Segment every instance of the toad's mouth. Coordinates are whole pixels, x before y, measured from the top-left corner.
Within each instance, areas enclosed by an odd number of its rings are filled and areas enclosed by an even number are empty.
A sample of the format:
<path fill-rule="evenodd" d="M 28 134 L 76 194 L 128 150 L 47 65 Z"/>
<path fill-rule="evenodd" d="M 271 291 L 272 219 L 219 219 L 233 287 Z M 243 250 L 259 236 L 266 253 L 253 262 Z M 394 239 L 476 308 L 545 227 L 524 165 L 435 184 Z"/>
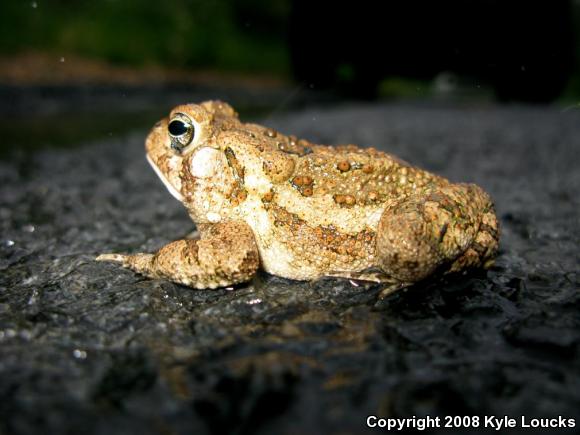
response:
<path fill-rule="evenodd" d="M 183 203 L 183 198 L 181 194 L 175 188 L 164 175 L 148 154 L 146 156 L 147 160 L 157 175 L 174 198 Z"/>

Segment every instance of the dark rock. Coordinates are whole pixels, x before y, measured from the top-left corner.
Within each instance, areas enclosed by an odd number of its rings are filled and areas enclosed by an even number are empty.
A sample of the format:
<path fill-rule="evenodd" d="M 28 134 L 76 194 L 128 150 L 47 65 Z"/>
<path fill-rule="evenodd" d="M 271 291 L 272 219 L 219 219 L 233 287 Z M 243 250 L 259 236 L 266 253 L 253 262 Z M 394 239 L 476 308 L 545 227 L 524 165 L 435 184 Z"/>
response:
<path fill-rule="evenodd" d="M 502 250 L 495 266 L 488 272 L 431 280 L 377 301 L 380 288 L 331 278 L 307 284 L 260 274 L 252 283 L 229 290 L 196 291 L 161 280 L 149 280 L 112 265 L 93 262 L 98 253 L 114 251 L 151 251 L 192 231 L 192 223 L 145 164 L 142 133 L 90 145 L 74 151 L 39 151 L 0 161 L 0 434 L 54 433 L 137 434 L 163 433 L 362 433 L 369 413 L 385 417 L 480 415 L 576 418 L 579 425 L 580 381 L 580 295 L 578 291 L 580 182 L 577 153 L 580 148 L 580 126 L 577 113 L 548 108 L 364 105 L 297 112 L 269 121 L 271 127 L 317 141 L 375 146 L 458 181 L 476 181 L 494 196 L 502 223 Z"/>

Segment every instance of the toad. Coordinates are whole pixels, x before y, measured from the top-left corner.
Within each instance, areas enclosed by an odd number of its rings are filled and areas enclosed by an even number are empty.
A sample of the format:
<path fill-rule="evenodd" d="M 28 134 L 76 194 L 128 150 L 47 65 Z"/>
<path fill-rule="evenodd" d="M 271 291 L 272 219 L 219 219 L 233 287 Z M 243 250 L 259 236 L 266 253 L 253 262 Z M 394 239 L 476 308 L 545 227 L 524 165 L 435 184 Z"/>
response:
<path fill-rule="evenodd" d="M 230 105 L 219 101 L 209 101 L 199 104 L 180 105 L 153 127 L 146 140 L 147 159 L 170 193 L 185 206 L 199 233 L 198 237 L 173 241 L 154 253 L 120 254 L 102 254 L 96 260 L 116 262 L 145 276 L 165 279 L 198 289 L 225 287 L 249 281 L 259 268 L 270 274 L 294 280 L 313 280 L 329 276 L 385 283 L 389 291 L 416 283 L 437 272 L 448 273 L 491 266 L 498 251 L 499 230 L 493 202 L 483 189 L 473 184 L 456 183 L 411 165 L 385 152 L 353 145 L 328 146 L 316 144 L 257 124 L 243 123 Z"/>

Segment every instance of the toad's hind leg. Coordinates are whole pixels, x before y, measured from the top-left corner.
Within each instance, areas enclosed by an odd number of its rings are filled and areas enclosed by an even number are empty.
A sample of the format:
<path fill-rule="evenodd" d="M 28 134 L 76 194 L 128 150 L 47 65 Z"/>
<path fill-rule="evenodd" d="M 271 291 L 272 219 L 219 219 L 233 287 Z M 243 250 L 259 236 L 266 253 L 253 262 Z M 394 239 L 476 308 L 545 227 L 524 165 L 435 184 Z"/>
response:
<path fill-rule="evenodd" d="M 376 246 L 377 265 L 386 273 L 402 282 L 413 283 L 421 280 L 445 265 L 445 271 L 457 271 L 471 267 L 488 267 L 497 253 L 499 236 L 497 220 L 491 199 L 481 188 L 472 184 L 451 184 L 430 191 L 426 194 L 410 196 L 388 207 L 381 217 L 377 231 Z"/>
<path fill-rule="evenodd" d="M 98 261 L 111 261 L 120 263 L 125 267 L 152 278 L 165 278 L 171 281 L 200 289 L 222 287 L 248 281 L 252 278 L 259 266 L 259 254 L 252 231 L 244 222 L 230 222 L 204 226 L 201 232 L 201 239 L 197 240 L 188 239 L 175 241 L 163 247 L 154 254 L 142 253 L 132 255 L 114 254 L 105 254 L 98 257 Z"/>

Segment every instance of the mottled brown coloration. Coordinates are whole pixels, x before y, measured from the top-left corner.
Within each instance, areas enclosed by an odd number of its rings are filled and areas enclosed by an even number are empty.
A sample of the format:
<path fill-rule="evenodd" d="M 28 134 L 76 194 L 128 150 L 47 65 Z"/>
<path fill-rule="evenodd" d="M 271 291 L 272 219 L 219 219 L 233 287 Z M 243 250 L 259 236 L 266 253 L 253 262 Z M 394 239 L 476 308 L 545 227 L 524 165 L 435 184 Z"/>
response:
<path fill-rule="evenodd" d="M 116 257 L 117 254 L 106 254 L 99 257 L 100 260 L 119 261 L 125 266 L 137 272 L 153 278 L 166 278 L 178 283 L 197 288 L 214 288 L 226 286 L 246 281 L 252 277 L 259 267 L 259 255 L 253 234 L 250 228 L 243 222 L 230 222 L 200 227 L 201 238 L 197 240 L 179 240 L 166 245 L 154 254 L 139 254 Z M 229 255 L 222 255 L 227 251 Z"/>
<path fill-rule="evenodd" d="M 493 236 L 482 223 L 483 217 L 488 214 L 492 206 L 490 198 L 478 186 L 471 184 L 457 184 L 444 187 L 424 196 L 407 198 L 386 209 L 379 223 L 377 243 L 378 259 L 382 268 L 390 271 L 392 276 L 401 281 L 414 282 L 423 279 L 440 267 L 448 265 L 450 270 L 457 271 L 471 266 L 484 265 L 485 260 L 495 257 L 497 250 L 497 221 L 494 214 L 491 222 L 496 231 Z"/>
<path fill-rule="evenodd" d="M 332 226 L 312 226 L 298 216 L 277 205 L 273 204 L 267 207 L 273 218 L 275 237 L 282 240 L 287 240 L 287 247 L 294 255 L 302 260 L 308 260 L 310 266 L 322 270 L 336 271 L 354 268 L 363 269 L 371 266 L 374 258 L 374 241 L 375 233 L 369 229 L 351 235 L 342 233 Z M 317 246 L 316 252 L 311 252 L 308 247 Z"/>
<path fill-rule="evenodd" d="M 352 144 L 336 146 L 317 145 L 258 125 L 241 123 L 234 110 L 225 103 L 213 101 L 179 106 L 172 111 L 168 119 L 156 124 L 147 139 L 146 146 L 148 159 L 171 193 L 185 205 L 194 221 L 202 230 L 202 239 L 198 241 L 185 240 L 171 243 L 155 254 L 107 255 L 99 259 L 119 261 L 128 267 L 150 276 L 161 276 L 197 288 L 223 286 L 249 279 L 259 263 L 267 272 L 287 278 L 307 280 L 327 276 L 340 276 L 394 283 L 398 288 L 425 278 L 437 270 L 456 272 L 472 267 L 488 267 L 497 253 L 499 236 L 497 221 L 490 198 L 482 189 L 474 185 L 449 183 L 446 179 L 414 167 L 395 157 L 372 148 L 360 148 Z M 179 154 L 172 150 L 167 125 L 177 114 L 188 117 L 195 129 L 195 135 Z"/>
<path fill-rule="evenodd" d="M 244 168 L 238 161 L 235 156 L 235 154 L 232 149 L 228 147 L 225 150 L 225 154 L 229 165 L 233 170 L 237 181 L 242 185 L 244 181 Z"/>

